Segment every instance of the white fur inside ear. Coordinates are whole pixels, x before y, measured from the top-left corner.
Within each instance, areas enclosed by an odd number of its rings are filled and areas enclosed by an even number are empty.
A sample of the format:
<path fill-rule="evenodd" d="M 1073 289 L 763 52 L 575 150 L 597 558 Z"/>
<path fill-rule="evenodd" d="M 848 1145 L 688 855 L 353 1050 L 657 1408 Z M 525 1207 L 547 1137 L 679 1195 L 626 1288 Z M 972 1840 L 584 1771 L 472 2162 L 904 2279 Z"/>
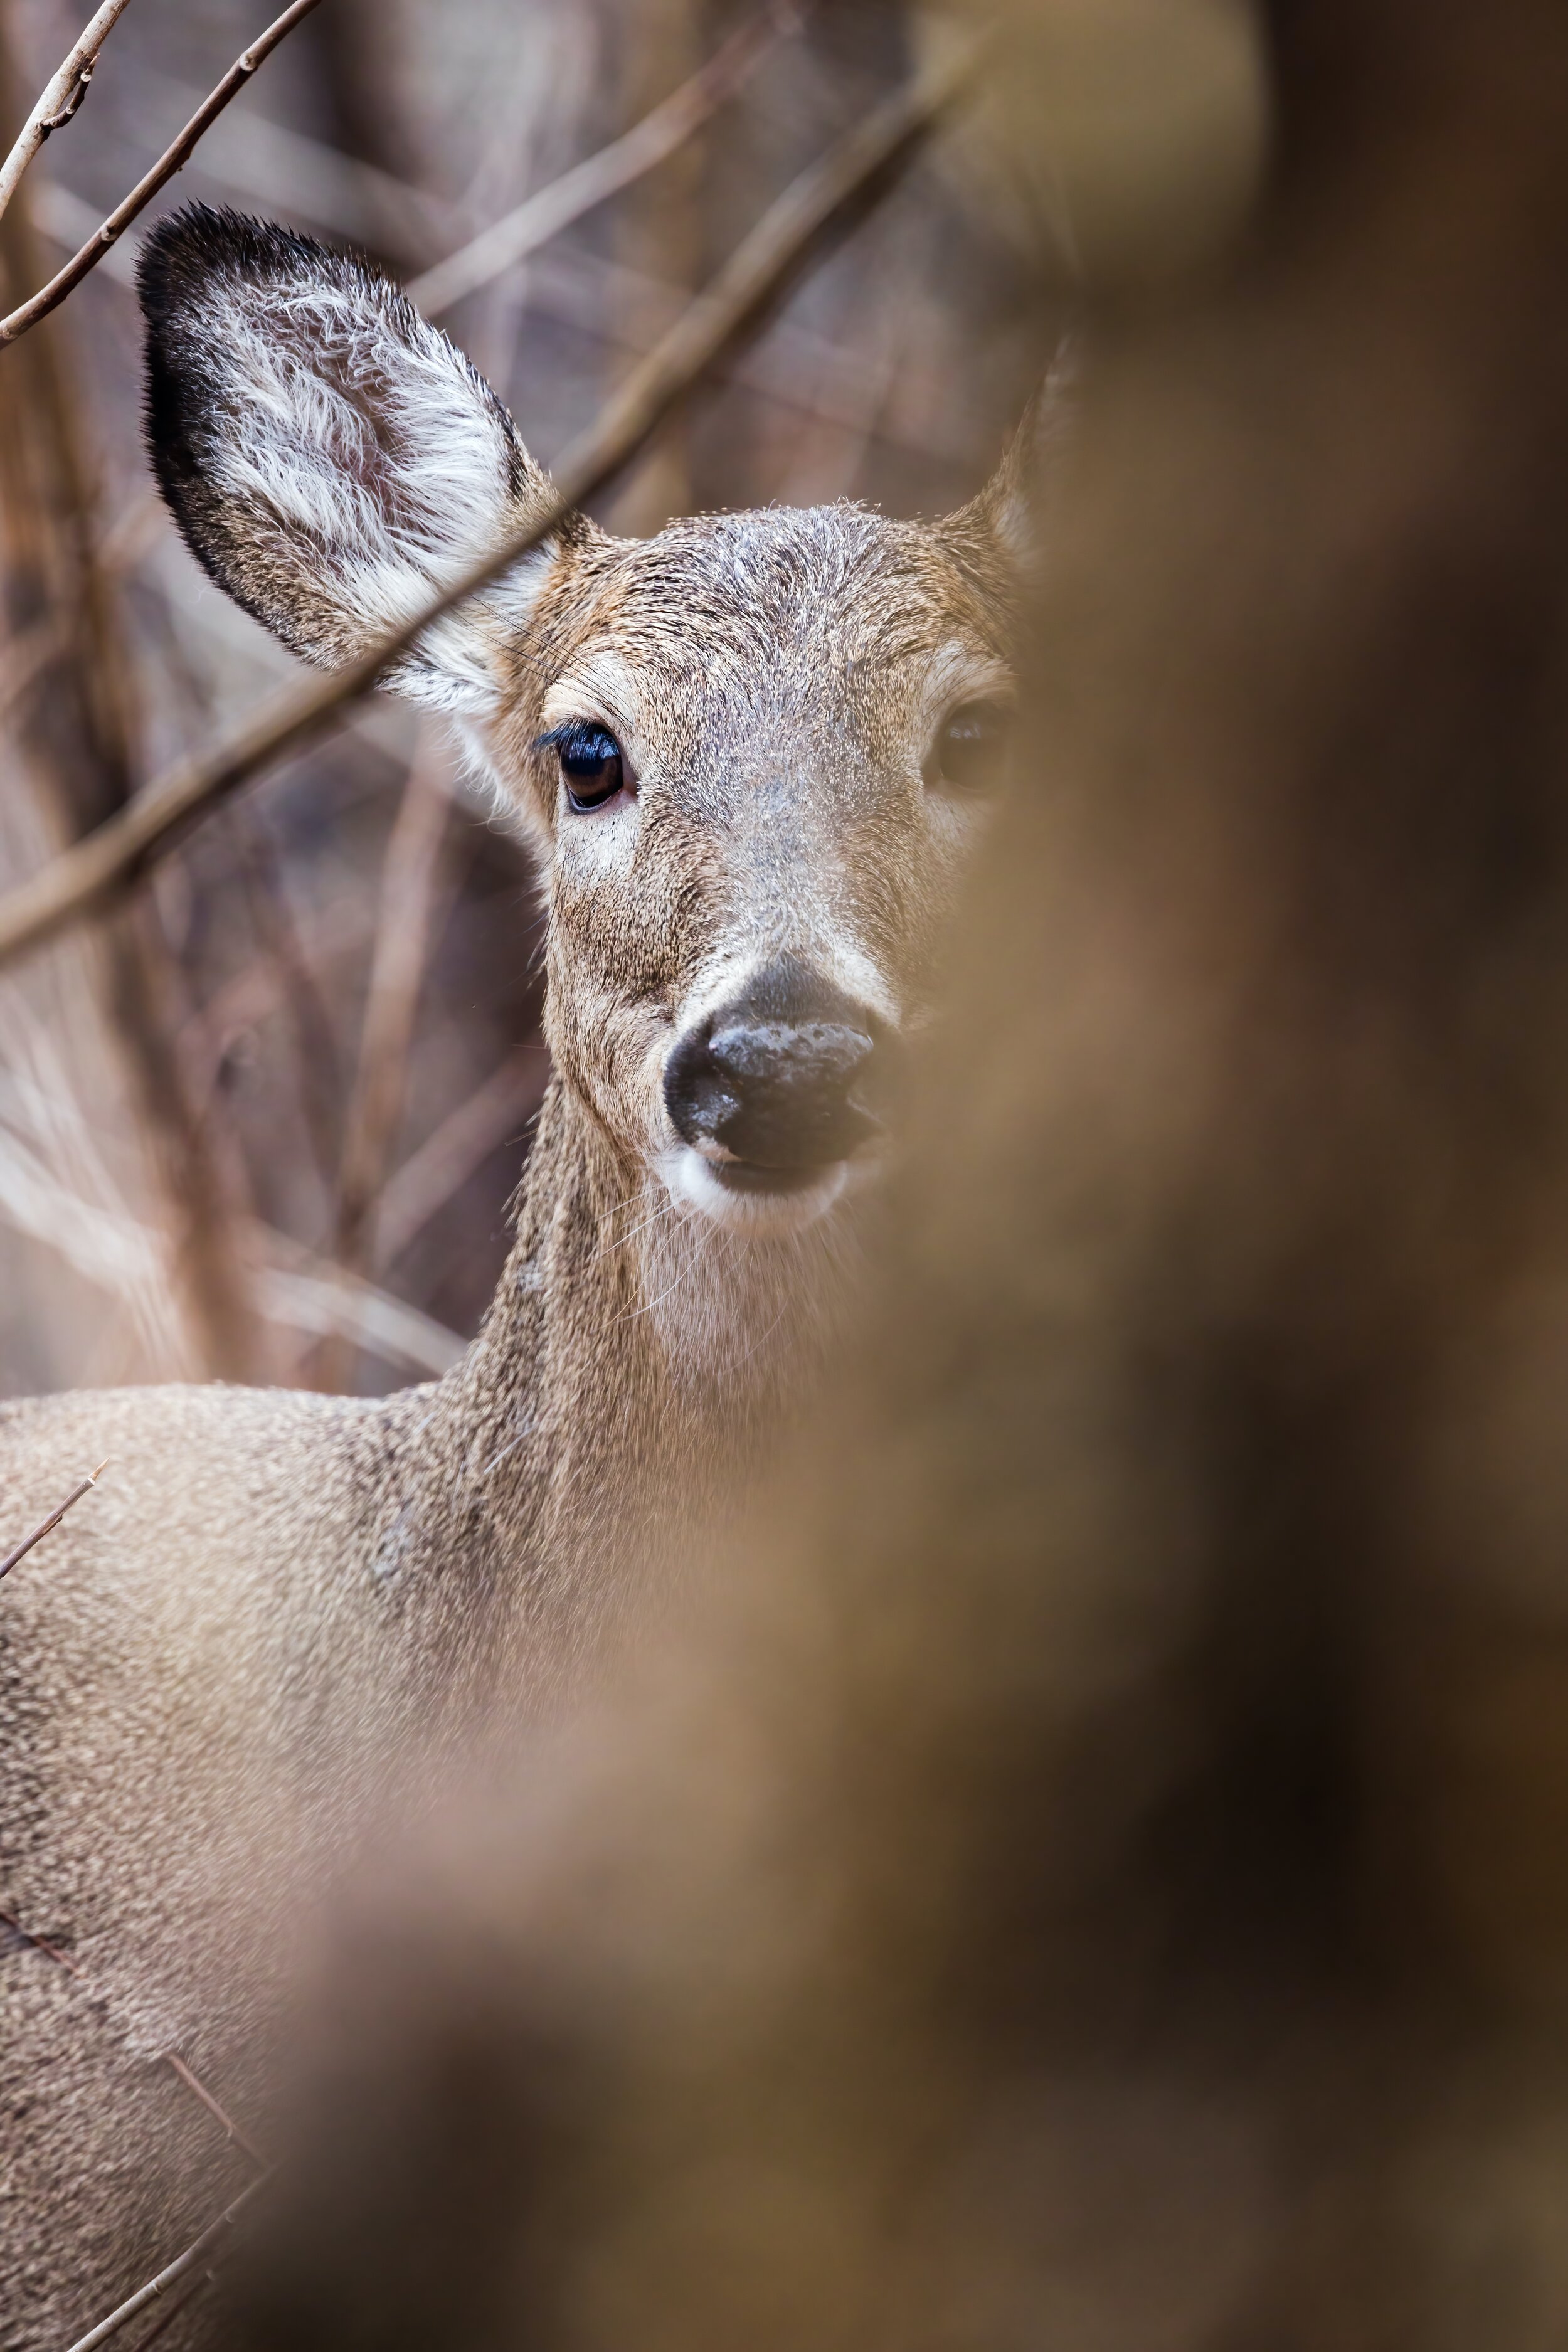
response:
<path fill-rule="evenodd" d="M 325 257 L 290 279 L 216 269 L 182 323 L 183 355 L 195 365 L 205 396 L 196 440 L 204 482 L 191 528 L 202 553 L 228 586 L 302 654 L 331 665 L 349 658 L 407 620 L 544 504 L 549 486 L 517 444 L 502 408 L 460 353 L 382 280 Z M 430 629 L 388 682 L 434 708 L 479 718 L 496 704 L 500 637 L 523 622 L 552 560 L 541 550 L 471 606 Z"/>

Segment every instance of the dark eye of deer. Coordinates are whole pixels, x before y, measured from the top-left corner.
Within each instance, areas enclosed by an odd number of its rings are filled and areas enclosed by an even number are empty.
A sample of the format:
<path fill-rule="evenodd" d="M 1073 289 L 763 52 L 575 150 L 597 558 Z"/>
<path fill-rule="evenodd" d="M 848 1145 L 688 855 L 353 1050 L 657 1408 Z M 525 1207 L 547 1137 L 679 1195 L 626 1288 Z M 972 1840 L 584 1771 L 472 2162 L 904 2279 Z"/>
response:
<path fill-rule="evenodd" d="M 977 700 L 960 707 L 947 718 L 939 734 L 927 767 L 928 781 L 938 782 L 954 790 L 977 790 L 998 780 L 1009 747 L 1013 725 L 1012 714 L 1003 704 Z"/>
<path fill-rule="evenodd" d="M 558 730 L 553 736 L 569 806 L 577 814 L 588 814 L 605 805 L 626 787 L 626 763 L 620 746 L 606 729 L 582 721 Z"/>

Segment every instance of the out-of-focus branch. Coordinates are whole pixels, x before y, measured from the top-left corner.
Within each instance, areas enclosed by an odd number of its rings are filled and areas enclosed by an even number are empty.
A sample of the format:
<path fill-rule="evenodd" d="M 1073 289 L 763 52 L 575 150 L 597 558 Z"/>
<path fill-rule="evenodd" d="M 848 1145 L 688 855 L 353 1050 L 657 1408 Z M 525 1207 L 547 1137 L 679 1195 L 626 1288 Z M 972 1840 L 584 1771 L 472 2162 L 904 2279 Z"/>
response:
<path fill-rule="evenodd" d="M 446 834 L 450 803 L 439 742 L 428 732 L 410 770 L 384 858 L 375 936 L 355 1083 L 347 1118 L 339 1180 L 335 1256 L 348 1276 L 366 1276 L 374 1261 L 377 1206 L 405 1102 L 408 1057 L 426 961 L 441 846 Z M 341 1340 L 328 1349 L 321 1373 L 323 1386 L 335 1389 L 346 1384 L 351 1352 Z"/>
<path fill-rule="evenodd" d="M 104 0 L 46 88 L 0 170 L 0 215 L 4 214 L 26 170 L 51 134 L 69 122 L 84 100 L 101 47 L 131 0 Z"/>
<path fill-rule="evenodd" d="M 391 1366 L 438 1379 L 464 1354 L 465 1339 L 432 1316 L 301 1248 L 258 1223 L 252 1227 L 254 1249 L 264 1264 L 257 1284 L 261 1307 L 275 1323 L 316 1339 L 341 1340 L 374 1355 Z"/>
<path fill-rule="evenodd" d="M 48 938 L 136 877 L 188 824 L 262 770 L 319 739 L 439 619 L 499 579 L 630 463 L 733 347 L 754 330 L 832 233 L 843 230 L 887 188 L 973 81 L 984 53 L 981 44 L 966 44 L 921 74 L 798 178 L 756 226 L 724 268 L 560 461 L 558 493 L 534 522 L 478 562 L 366 654 L 331 677 L 276 699 L 209 759 L 182 765 L 81 844 L 0 902 L 0 964 Z"/>
<path fill-rule="evenodd" d="M 363 248 L 395 257 L 408 270 L 431 265 L 474 234 L 474 217 L 462 205 L 443 198 L 342 149 L 249 109 L 231 110 L 202 147 L 198 167 L 204 177 L 226 184 L 247 200 L 304 216 Z M 170 130 L 186 119 L 202 97 L 199 89 L 132 58 L 124 75 L 139 115 L 153 125 L 165 122 Z M 318 32 L 335 23 L 343 0 L 337 0 L 313 20 Z M 73 247 L 96 223 L 96 216 L 68 240 Z"/>
<path fill-rule="evenodd" d="M 805 6 L 789 12 L 775 5 L 766 7 L 735 32 L 697 72 L 623 135 L 531 195 L 455 252 L 411 281 L 405 290 L 426 315 L 437 316 L 510 268 L 579 218 L 671 157 L 741 88 L 777 39 L 797 29 Z"/>
<path fill-rule="evenodd" d="M 465 1341 L 436 1318 L 329 1263 L 257 1219 L 238 1220 L 237 1237 L 244 1252 L 257 1312 L 270 1324 L 316 1339 L 343 1338 L 395 1366 L 438 1376 L 461 1356 Z M 133 1219 L 99 1206 L 66 1187 L 24 1146 L 0 1128 L 0 1219 L 58 1253 L 86 1279 L 113 1296 L 130 1297 L 139 1283 L 167 1277 L 167 1248 L 163 1236 Z"/>
<path fill-rule="evenodd" d="M 187 162 L 205 132 L 243 89 L 265 59 L 319 4 L 320 0 L 295 0 L 237 59 L 155 163 L 96 232 L 47 285 L 0 320 L 0 349 L 16 341 L 52 310 L 90 273 L 151 201 Z"/>
<path fill-rule="evenodd" d="M 293 919 L 286 880 L 269 838 L 252 810 L 234 809 L 229 814 L 228 834 L 236 873 L 258 950 L 243 974 L 243 992 L 268 1006 L 279 1003 L 293 1031 L 300 1112 L 324 1191 L 333 1183 L 339 1155 L 342 1089 L 336 1032 Z M 192 737 L 211 724 L 212 698 L 205 684 L 187 656 L 166 592 L 151 601 L 164 654 L 164 675 L 193 717 Z M 210 1103 L 226 1048 L 226 1024 L 221 1004 L 208 1003 L 185 1024 L 181 1042 L 200 1038 L 197 1053 L 182 1052 L 181 1062 L 193 1099 L 205 1108 Z"/>
<path fill-rule="evenodd" d="M 386 1182 L 378 1203 L 376 1239 L 379 1261 L 384 1268 L 391 1266 L 493 1150 L 517 1133 L 541 1104 L 548 1070 L 545 1047 L 519 1047 L 445 1118 Z"/>
<path fill-rule="evenodd" d="M 292 1030 L 300 1111 L 323 1186 L 330 1186 L 337 1155 L 341 1105 L 338 1040 L 318 976 L 305 952 L 289 905 L 283 866 L 253 810 L 238 809 L 232 833 L 237 869 L 258 945 L 264 982 L 269 969 L 273 992 Z"/>
<path fill-rule="evenodd" d="M 130 804 L 137 772 L 138 700 L 114 584 L 100 554 L 96 487 L 70 370 L 52 329 L 16 356 L 0 382 L 0 502 L 6 617 L 26 633 L 40 627 L 55 638 L 12 722 L 12 733 L 54 822 L 68 838 L 79 838 Z M 161 1218 L 176 1239 L 179 1287 L 194 1355 L 208 1374 L 236 1379 L 258 1373 L 262 1337 L 234 1243 L 230 1213 L 238 1171 L 216 1122 L 191 1101 L 174 1046 L 184 989 L 152 903 L 125 908 L 107 928 L 99 990 L 103 1019 L 121 1055 L 159 1185 Z M 14 289 L 35 280 L 29 184 L 0 221 L 0 286 Z M 8 49 L 0 41 L 0 85 L 14 85 Z"/>

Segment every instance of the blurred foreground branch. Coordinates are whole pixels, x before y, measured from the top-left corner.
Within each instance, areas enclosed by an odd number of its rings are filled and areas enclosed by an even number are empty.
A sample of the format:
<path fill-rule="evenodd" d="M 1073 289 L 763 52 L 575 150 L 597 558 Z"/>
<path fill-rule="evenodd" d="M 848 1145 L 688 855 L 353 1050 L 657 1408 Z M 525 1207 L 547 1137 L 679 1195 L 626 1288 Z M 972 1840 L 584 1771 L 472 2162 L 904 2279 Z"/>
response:
<path fill-rule="evenodd" d="M 188 824 L 260 771 L 321 737 L 435 622 L 500 578 L 628 464 L 736 344 L 755 329 L 831 233 L 843 230 L 884 191 L 974 79 L 983 50 L 968 44 L 924 71 L 798 178 L 748 236 L 722 270 L 560 461 L 557 496 L 533 524 L 484 558 L 367 654 L 330 677 L 279 698 L 209 759 L 182 766 L 37 877 L 0 902 L 0 963 L 42 941 L 137 877 Z"/>

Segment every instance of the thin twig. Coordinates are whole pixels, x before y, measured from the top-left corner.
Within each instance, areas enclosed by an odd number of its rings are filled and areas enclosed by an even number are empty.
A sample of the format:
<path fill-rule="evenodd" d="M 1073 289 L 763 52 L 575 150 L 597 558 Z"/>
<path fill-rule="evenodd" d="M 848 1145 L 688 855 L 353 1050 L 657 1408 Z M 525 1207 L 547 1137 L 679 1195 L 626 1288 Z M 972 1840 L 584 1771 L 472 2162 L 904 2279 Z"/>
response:
<path fill-rule="evenodd" d="M 7 1576 L 34 1548 L 58 1528 L 69 1510 L 93 1488 L 108 1465 L 107 1461 L 82 1481 L 0 1564 L 0 1580 Z"/>
<path fill-rule="evenodd" d="M 267 2158 L 226 2110 L 216 2097 L 176 2052 L 164 2051 L 160 2058 L 217 2121 L 228 2137 L 261 2169 L 267 2168 Z M 26 1925 L 13 1913 L 0 1908 L 0 1922 L 94 1993 L 100 1991 L 89 1971 L 73 1956 Z"/>
<path fill-rule="evenodd" d="M 153 2326 L 136 2342 L 132 2352 L 150 2352 L 150 2348 L 174 2323 L 216 2278 L 216 2264 L 211 2268 L 200 2272 L 174 2301 L 166 2305 Z"/>
<path fill-rule="evenodd" d="M 230 2140 L 260 2168 L 265 2168 L 267 2161 L 258 2147 L 190 2066 L 176 2052 L 171 2050 L 162 2053 L 162 2060 L 216 2119 Z"/>
<path fill-rule="evenodd" d="M 78 1979 L 89 1985 L 91 1981 L 87 1972 L 72 1956 L 37 1933 L 26 1927 L 16 1916 L 0 1907 L 0 1923 L 9 1927 L 24 1942 L 35 1948 Z"/>
<path fill-rule="evenodd" d="M 510 268 L 580 218 L 675 154 L 742 86 L 776 40 L 798 28 L 800 17 L 770 5 L 732 34 L 698 71 L 624 134 L 542 188 L 407 284 L 409 298 L 428 316 L 437 316 Z"/>
<path fill-rule="evenodd" d="M 68 2352 L 93 2352 L 198 2266 L 233 2225 L 242 2210 L 256 2194 L 268 2176 L 264 2174 L 247 2185 L 210 2227 L 168 2265 L 68 2348 Z"/>
<path fill-rule="evenodd" d="M 50 135 L 68 123 L 80 107 L 91 81 L 100 49 L 131 0 L 104 0 L 45 89 L 0 169 L 0 216 L 6 210 L 24 174 Z"/>
<path fill-rule="evenodd" d="M 130 806 L 0 902 L 0 965 L 53 935 L 138 876 L 195 819 L 258 772 L 320 739 L 436 622 L 498 580 L 627 465 L 741 339 L 755 330 L 830 232 L 847 224 L 901 168 L 973 80 L 984 50 L 974 42 L 931 67 L 802 174 L 767 213 L 722 269 L 561 461 L 558 491 L 534 521 L 469 568 L 406 623 L 335 675 L 277 698 L 208 760 L 182 764 Z"/>
<path fill-rule="evenodd" d="M 183 168 L 205 131 L 247 84 L 266 58 L 319 4 L 321 0 L 295 0 L 238 58 L 161 157 L 96 232 L 47 285 L 0 321 L 0 349 L 15 341 L 55 309 L 98 264 L 162 188 Z"/>

